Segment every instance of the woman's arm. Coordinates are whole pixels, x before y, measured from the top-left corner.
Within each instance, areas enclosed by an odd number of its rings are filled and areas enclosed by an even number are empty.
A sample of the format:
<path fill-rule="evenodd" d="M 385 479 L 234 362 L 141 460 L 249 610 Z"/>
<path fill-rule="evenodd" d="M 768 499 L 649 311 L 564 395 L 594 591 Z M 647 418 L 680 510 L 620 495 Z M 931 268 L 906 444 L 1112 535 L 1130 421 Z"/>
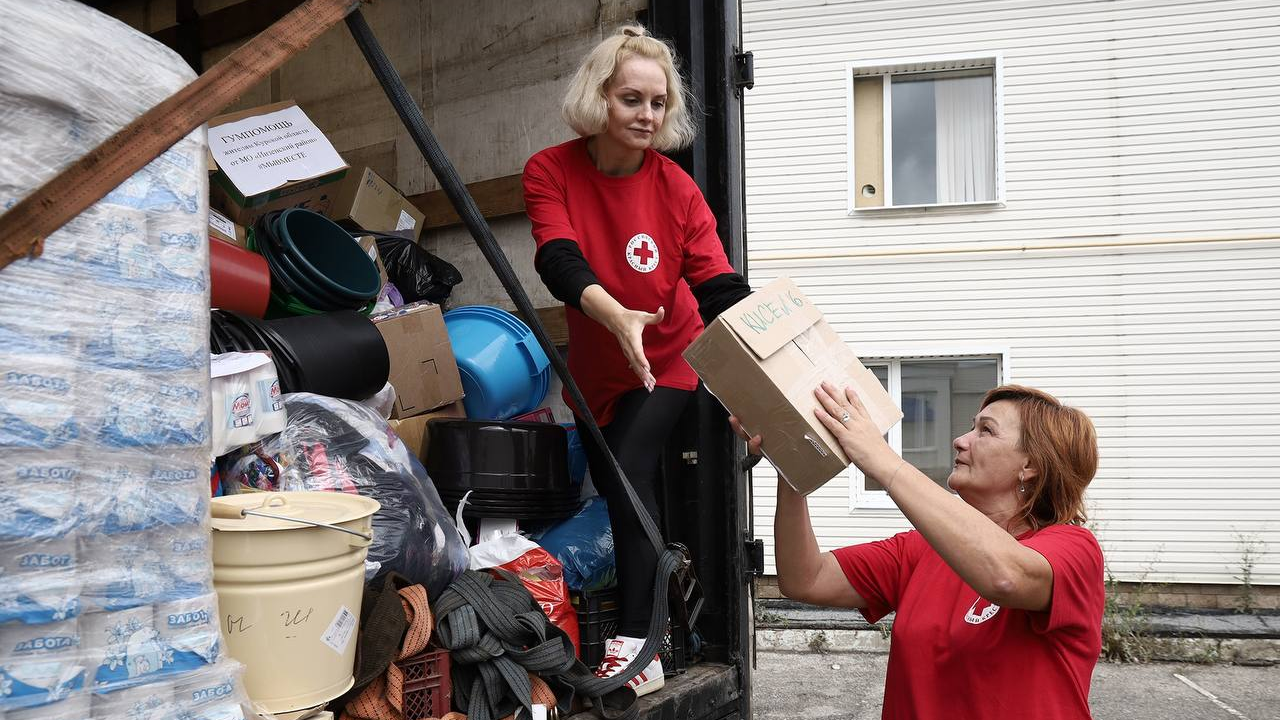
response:
<path fill-rule="evenodd" d="M 728 260 L 718 233 L 716 220 L 701 193 L 689 179 L 691 189 L 685 219 L 685 236 L 683 245 L 682 274 L 695 296 L 703 322 L 708 324 L 729 307 L 751 294 L 750 287 L 742 276 L 734 270 Z"/>
<path fill-rule="evenodd" d="M 557 299 L 584 312 L 587 316 L 609 329 L 617 339 L 630 367 L 650 392 L 657 385 L 644 352 L 642 336 L 644 327 L 661 322 L 666 312 L 660 306 L 655 313 L 636 311 L 623 307 L 602 287 L 578 245 L 578 235 L 567 212 L 563 179 L 548 167 L 549 161 L 540 153 L 530 159 L 525 168 L 522 179 L 527 213 L 531 222 L 534 237 L 541 247 L 535 257 L 535 267 L 543 281 Z"/>
<path fill-rule="evenodd" d="M 731 272 L 717 275 L 691 288 L 698 303 L 700 315 L 705 323 L 709 323 L 730 307 L 751 294 L 750 286 L 740 274 Z"/>
<path fill-rule="evenodd" d="M 642 334 L 645 327 L 661 323 L 665 315 L 664 307 L 660 307 L 653 313 L 628 309 L 615 300 L 601 285 L 595 284 L 586 288 L 581 295 L 581 308 L 584 313 L 611 331 L 617 339 L 632 371 L 641 379 L 646 389 L 651 392 L 657 384 L 644 351 Z"/>
<path fill-rule="evenodd" d="M 810 519 L 806 498 L 789 486 L 783 478 L 779 477 L 774 524 L 775 562 L 780 591 L 788 598 L 811 604 L 832 607 L 865 608 L 868 604 L 853 588 L 833 554 L 829 552 L 820 552 Z"/>
<path fill-rule="evenodd" d="M 583 255 L 576 241 L 565 239 L 552 239 L 539 248 L 535 256 L 535 268 L 544 284 L 556 299 L 581 311 L 581 296 L 586 288 L 594 284 L 599 284 L 599 280 Z"/>
<path fill-rule="evenodd" d="M 798 493 L 779 476 L 774 525 L 775 549 L 775 562 L 780 590 L 786 597 L 811 604 L 835 607 L 865 608 L 868 604 L 852 587 L 835 557 L 830 552 L 820 553 L 809 515 L 806 498 Z M 748 450 L 753 454 L 760 454 L 761 437 L 749 437 L 735 417 L 729 418 L 733 430 L 748 443 Z"/>
<path fill-rule="evenodd" d="M 835 436 L 850 459 L 869 477 L 879 482 L 912 524 L 955 572 L 982 597 L 1003 607 L 1040 611 L 1048 609 L 1052 595 L 1053 573 L 1049 562 L 1039 553 L 1022 545 L 1008 532 L 978 510 L 952 495 L 896 454 L 885 441 L 854 392 L 847 388 L 842 394 L 827 382 L 815 392 L 822 406 L 814 412 Z M 839 419 L 847 411 L 851 418 L 843 424 Z"/>

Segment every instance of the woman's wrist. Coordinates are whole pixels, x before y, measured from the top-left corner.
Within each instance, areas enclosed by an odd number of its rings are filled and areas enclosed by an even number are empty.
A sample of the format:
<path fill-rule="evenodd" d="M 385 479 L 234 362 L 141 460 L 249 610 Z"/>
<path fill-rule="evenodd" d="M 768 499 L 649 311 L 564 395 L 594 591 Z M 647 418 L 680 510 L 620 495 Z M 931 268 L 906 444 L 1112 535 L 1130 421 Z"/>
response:
<path fill-rule="evenodd" d="M 625 311 L 624 307 L 619 303 L 599 284 L 593 284 L 585 288 L 581 296 L 582 308 L 587 315 L 616 334 L 619 321 Z"/>
<path fill-rule="evenodd" d="M 907 464 L 906 459 L 901 459 L 888 477 L 888 479 L 880 483 L 887 494 L 891 494 L 891 490 L 896 484 L 899 478 L 900 473 Z"/>
<path fill-rule="evenodd" d="M 888 450 L 875 459 L 872 463 L 868 463 L 866 474 L 872 478 L 888 492 L 901 477 L 907 462 L 898 454 Z"/>

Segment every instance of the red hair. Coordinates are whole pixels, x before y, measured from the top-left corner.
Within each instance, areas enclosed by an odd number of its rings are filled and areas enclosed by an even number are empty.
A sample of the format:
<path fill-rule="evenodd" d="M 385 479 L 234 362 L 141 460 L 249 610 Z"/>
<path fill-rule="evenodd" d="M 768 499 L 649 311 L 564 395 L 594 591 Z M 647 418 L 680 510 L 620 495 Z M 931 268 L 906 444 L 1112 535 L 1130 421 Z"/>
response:
<path fill-rule="evenodd" d="M 1026 483 L 1026 491 L 1015 514 L 1035 530 L 1054 524 L 1082 524 L 1087 520 L 1084 505 L 1084 491 L 1097 473 L 1098 453 L 1096 432 L 1092 422 L 1082 411 L 1065 405 L 1048 393 L 1024 386 L 1004 385 L 989 391 L 982 400 L 981 409 L 999 401 L 1009 401 L 1017 406 L 1021 423 L 1021 435 L 1018 442 L 1019 449 L 1028 455 L 1030 464 L 1037 472 L 1037 476 Z"/>

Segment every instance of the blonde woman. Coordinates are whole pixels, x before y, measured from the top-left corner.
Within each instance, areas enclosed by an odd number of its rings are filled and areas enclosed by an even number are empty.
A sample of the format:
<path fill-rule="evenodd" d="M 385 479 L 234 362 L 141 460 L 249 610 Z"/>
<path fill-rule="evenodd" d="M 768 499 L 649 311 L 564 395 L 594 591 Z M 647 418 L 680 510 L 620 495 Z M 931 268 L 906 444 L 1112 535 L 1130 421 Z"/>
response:
<path fill-rule="evenodd" d="M 655 492 L 661 452 L 699 380 L 681 355 L 709 320 L 751 291 L 729 264 L 716 231 L 716 221 L 697 185 L 678 165 L 658 152 L 685 148 L 696 134 L 690 106 L 672 49 L 637 25 L 626 25 L 597 45 L 584 59 L 564 96 L 563 118 L 580 137 L 537 153 L 526 163 L 523 178 L 525 200 L 536 246 L 535 265 L 548 290 L 566 304 L 570 342 L 569 367 L 616 458 L 655 520 L 658 516 Z M 606 656 L 596 673 L 604 678 L 618 673 L 636 658 L 647 631 L 657 559 L 642 530 L 638 516 L 587 432 L 581 433 L 595 485 L 607 501 L 613 530 L 622 609 L 618 636 L 606 643 Z M 629 684 L 640 696 L 663 687 L 663 669 L 657 657 Z"/>

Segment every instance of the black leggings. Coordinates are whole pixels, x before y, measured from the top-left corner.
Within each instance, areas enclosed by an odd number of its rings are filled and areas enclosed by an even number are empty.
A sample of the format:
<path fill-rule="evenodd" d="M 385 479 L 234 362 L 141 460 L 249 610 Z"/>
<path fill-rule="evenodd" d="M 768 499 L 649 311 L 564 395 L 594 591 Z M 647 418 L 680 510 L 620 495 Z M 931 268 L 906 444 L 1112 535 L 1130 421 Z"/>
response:
<path fill-rule="evenodd" d="M 597 446 L 583 422 L 578 419 L 579 435 L 585 451 L 594 486 L 607 503 L 613 534 L 621 610 L 618 634 L 631 637 L 645 637 L 653 607 L 653 585 L 657 564 L 657 556 L 625 491 L 617 481 L 603 453 Z M 651 393 L 638 389 L 621 396 L 613 420 L 601 429 L 606 442 L 615 455 L 627 478 L 656 523 L 659 519 L 656 490 L 661 474 L 661 454 L 693 391 L 658 387 Z"/>

